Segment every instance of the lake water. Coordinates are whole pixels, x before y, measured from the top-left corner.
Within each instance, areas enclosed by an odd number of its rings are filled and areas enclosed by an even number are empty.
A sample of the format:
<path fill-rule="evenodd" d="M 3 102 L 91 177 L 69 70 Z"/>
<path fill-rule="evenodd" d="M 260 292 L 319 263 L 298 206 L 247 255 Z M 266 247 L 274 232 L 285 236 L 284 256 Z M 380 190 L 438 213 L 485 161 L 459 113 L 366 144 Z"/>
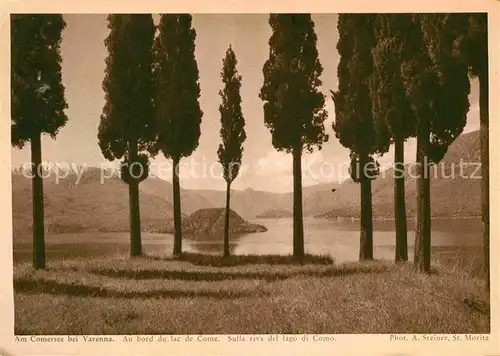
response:
<path fill-rule="evenodd" d="M 472 218 L 470 219 L 436 219 L 432 221 L 432 259 L 442 264 L 453 265 L 469 269 L 477 274 L 483 262 L 482 252 L 481 223 L 480 219 Z M 305 241 L 305 252 L 317 254 L 330 254 L 337 263 L 357 261 L 359 250 L 359 221 L 343 221 L 314 219 L 304 219 Z M 128 253 L 129 233 L 75 233 L 73 234 L 47 234 L 46 241 L 47 259 L 61 259 L 82 256 L 95 256 L 116 253 Z M 292 254 L 292 219 L 264 219 L 251 221 L 268 227 L 268 232 L 248 234 L 230 237 L 230 249 L 232 254 Z M 374 221 L 374 259 L 394 260 L 394 221 Z M 222 236 L 201 236 L 195 237 L 183 236 L 183 251 L 223 254 L 223 243 Z M 173 247 L 173 236 L 168 234 L 159 234 L 143 233 L 143 246 L 145 253 L 150 252 L 170 254 Z M 15 243 L 14 248 L 14 262 L 31 260 L 31 243 Z M 413 258 L 414 226 L 409 219 L 408 225 L 409 259 Z"/>

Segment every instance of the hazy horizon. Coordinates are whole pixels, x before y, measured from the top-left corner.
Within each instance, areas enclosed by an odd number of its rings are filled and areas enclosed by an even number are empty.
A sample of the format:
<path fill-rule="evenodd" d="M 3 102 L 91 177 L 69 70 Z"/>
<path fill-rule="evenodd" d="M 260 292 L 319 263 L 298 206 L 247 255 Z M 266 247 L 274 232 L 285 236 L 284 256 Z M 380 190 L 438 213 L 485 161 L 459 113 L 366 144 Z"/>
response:
<path fill-rule="evenodd" d="M 239 190 L 250 189 L 280 193 L 292 192 L 292 157 L 273 148 L 269 131 L 264 125 L 262 102 L 258 96 L 263 81 L 262 68 L 269 52 L 268 41 L 271 34 L 267 14 L 195 14 L 193 18 L 193 26 L 197 32 L 195 53 L 199 68 L 201 92 L 200 105 L 203 112 L 200 143 L 193 155 L 181 160 L 181 187 L 185 189 L 204 189 L 225 190 L 225 181 L 217 177 L 216 152 L 220 140 L 219 136 L 220 120 L 218 109 L 220 98 L 218 93 L 222 86 L 220 75 L 223 57 L 228 46 L 232 45 L 238 60 L 237 68 L 242 76 L 242 110 L 246 122 L 247 140 L 244 144 L 243 167 L 239 177 L 233 182 L 233 188 Z M 110 164 L 102 155 L 97 143 L 97 131 L 104 102 L 104 93 L 101 86 L 104 76 L 106 51 L 104 40 L 108 34 L 106 19 L 107 14 L 72 14 L 64 16 L 67 26 L 63 33 L 63 38 L 61 47 L 63 83 L 66 89 L 68 124 L 60 130 L 55 142 L 45 135 L 42 140 L 42 160 L 57 163 L 71 163 L 96 167 Z M 337 88 L 337 74 L 338 54 L 336 48 L 338 37 L 336 26 L 337 14 L 313 14 L 318 41 L 319 58 L 324 70 L 321 78 L 323 82 L 322 90 L 326 97 L 326 109 L 330 115 L 325 124 L 330 139 L 321 150 L 303 156 L 303 165 L 313 167 L 326 164 L 344 171 L 337 173 L 343 176 L 347 175 L 348 150 L 340 145 L 331 127 L 334 116 L 334 108 L 329 92 Z M 478 84 L 474 80 L 471 87 L 471 105 L 465 133 L 479 129 Z M 11 166 L 15 167 L 30 161 L 29 144 L 21 150 L 12 148 Z M 325 177 L 307 176 L 303 179 L 303 187 L 337 180 Z M 411 139 L 405 146 L 406 162 L 412 162 L 415 150 L 415 140 Z M 379 160 L 383 168 L 393 160 L 393 148 Z M 170 163 L 160 155 L 153 160 L 153 166 L 158 167 Z M 199 174 L 203 168 L 214 171 L 209 175 L 191 174 L 194 164 Z M 172 175 L 159 174 L 169 182 Z M 154 169 L 152 175 L 159 175 Z"/>

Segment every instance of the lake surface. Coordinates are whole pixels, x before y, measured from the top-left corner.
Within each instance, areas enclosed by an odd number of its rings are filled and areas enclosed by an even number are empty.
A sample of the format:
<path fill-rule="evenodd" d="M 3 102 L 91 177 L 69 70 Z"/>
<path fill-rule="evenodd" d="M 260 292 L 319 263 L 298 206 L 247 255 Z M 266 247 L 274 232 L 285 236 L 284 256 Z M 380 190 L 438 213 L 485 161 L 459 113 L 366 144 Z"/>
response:
<path fill-rule="evenodd" d="M 483 262 L 481 230 L 481 221 L 477 218 L 469 219 L 433 219 L 432 224 L 432 259 L 440 264 L 453 265 L 479 273 Z M 305 250 L 309 253 L 331 255 L 337 263 L 357 261 L 359 251 L 359 221 L 343 221 L 316 219 L 304 219 L 305 241 Z M 68 234 L 47 234 L 46 239 L 47 260 L 80 257 L 99 256 L 117 253 L 127 253 L 129 245 L 129 233 L 94 233 L 85 232 Z M 292 254 L 292 219 L 262 219 L 251 221 L 268 227 L 268 232 L 248 234 L 230 237 L 230 249 L 232 254 Z M 374 221 L 374 259 L 394 260 L 394 221 Z M 183 240 L 183 251 L 222 254 L 223 250 L 223 236 L 199 236 L 195 237 L 184 235 Z M 150 252 L 171 254 L 173 246 L 173 235 L 161 234 L 143 233 L 143 248 L 146 253 Z M 14 262 L 29 261 L 32 253 L 31 243 L 14 243 Z M 408 228 L 409 258 L 413 260 L 414 226 L 410 219 Z"/>

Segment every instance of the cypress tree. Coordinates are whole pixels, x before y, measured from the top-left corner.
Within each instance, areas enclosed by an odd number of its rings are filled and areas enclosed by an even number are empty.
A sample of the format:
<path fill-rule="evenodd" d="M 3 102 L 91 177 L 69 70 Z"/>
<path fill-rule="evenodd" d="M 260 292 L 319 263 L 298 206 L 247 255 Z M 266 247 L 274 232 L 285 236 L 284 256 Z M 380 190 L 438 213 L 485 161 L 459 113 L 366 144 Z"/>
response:
<path fill-rule="evenodd" d="M 55 139 L 61 127 L 65 125 L 68 119 L 64 111 L 68 107 L 65 97 L 65 89 L 62 83 L 60 46 L 62 38 L 62 32 L 66 26 L 62 15 L 58 14 L 23 15 L 13 14 L 11 18 L 11 143 L 13 147 L 21 148 L 29 142 L 31 146 L 33 210 L 33 267 L 37 269 L 45 267 L 44 215 L 42 157 L 41 135 L 46 134 Z"/>
<path fill-rule="evenodd" d="M 352 180 L 360 184 L 361 203 L 360 230 L 360 249 L 359 256 L 360 260 L 368 260 L 373 259 L 373 231 L 372 208 L 371 182 L 379 173 L 378 163 L 374 160 L 373 155 L 386 152 L 389 146 L 388 134 L 385 125 L 380 125 L 373 117 L 370 93 L 370 82 L 373 70 L 372 51 L 376 44 L 374 29 L 376 15 L 370 14 L 340 14 L 338 20 L 339 40 L 337 46 L 340 57 L 338 68 L 338 90 L 331 93 L 335 106 L 335 113 L 336 117 L 333 126 L 336 136 L 343 146 L 350 149 L 351 167 L 350 171 Z"/>
<path fill-rule="evenodd" d="M 192 16 L 188 14 L 172 15 L 162 14 L 159 26 L 159 33 L 154 43 L 155 109 L 155 117 L 157 132 L 157 137 L 154 149 L 162 152 L 165 157 L 173 160 L 173 168 L 174 225 L 175 231 L 173 254 L 181 254 L 182 248 L 181 205 L 180 197 L 179 164 L 181 158 L 190 156 L 195 150 L 199 143 L 201 119 L 203 114 L 198 101 L 200 96 L 199 75 L 195 54 L 195 43 L 196 33 L 192 25 Z"/>
<path fill-rule="evenodd" d="M 390 136 L 381 135 L 377 137 L 389 138 L 394 145 L 394 210 L 396 239 L 395 244 L 395 261 L 408 261 L 407 228 L 405 194 L 404 143 L 406 139 L 415 135 L 416 118 L 411 108 L 411 102 L 406 95 L 401 76 L 401 66 L 404 61 L 412 57 L 416 49 L 414 44 L 419 42 L 414 37 L 420 35 L 420 29 L 412 20 L 411 14 L 378 14 L 375 25 L 375 32 L 377 43 L 373 51 L 373 72 L 370 89 L 373 117 L 379 122 L 378 127 L 387 127 Z"/>
<path fill-rule="evenodd" d="M 420 28 L 421 33 L 420 40 L 415 42 L 420 48 L 412 59 L 405 61 L 402 65 L 403 81 L 407 96 L 412 100 L 412 107 L 417 118 L 417 193 L 416 226 L 414 260 L 415 268 L 419 271 L 430 272 L 431 241 L 430 165 L 438 162 L 442 159 L 451 143 L 460 135 L 466 123 L 466 116 L 469 109 L 468 95 L 470 91 L 470 85 L 466 65 L 455 58 L 456 31 L 454 23 L 457 18 L 450 14 L 416 14 L 411 18 Z"/>
<path fill-rule="evenodd" d="M 458 37 L 456 49 L 458 57 L 466 63 L 469 69 L 469 74 L 474 78 L 479 79 L 480 92 L 479 96 L 480 116 L 480 140 L 481 162 L 481 205 L 483 230 L 482 233 L 484 253 L 484 268 L 487 291 L 490 287 L 490 254 L 489 243 L 490 239 L 489 184 L 489 117 L 488 50 L 488 13 L 473 13 L 471 14 L 455 14 Z"/>
<path fill-rule="evenodd" d="M 219 161 L 223 169 L 223 176 L 226 182 L 226 204 L 225 215 L 224 238 L 224 256 L 229 256 L 229 223 L 230 201 L 230 192 L 231 184 L 238 176 L 242 158 L 243 150 L 242 145 L 246 138 L 245 128 L 245 122 L 241 108 L 241 98 L 240 94 L 241 82 L 241 77 L 238 73 L 236 68 L 237 62 L 236 56 L 230 45 L 223 60 L 223 67 L 221 75 L 224 84 L 224 88 L 219 93 L 222 99 L 219 109 L 221 117 L 221 123 L 220 136 L 222 140 L 217 152 Z"/>
<path fill-rule="evenodd" d="M 324 109 L 325 99 L 319 88 L 322 84 L 320 77 L 323 70 L 319 60 L 316 46 L 317 38 L 314 28 L 314 23 L 310 14 L 270 14 L 269 21 L 272 32 L 269 42 L 269 57 L 263 66 L 264 82 L 260 92 L 260 97 L 264 103 L 264 121 L 271 134 L 273 146 L 279 151 L 284 151 L 293 155 L 293 256 L 300 260 L 304 255 L 304 236 L 302 202 L 302 153 L 311 152 L 316 148 L 321 149 L 323 143 L 328 140 L 328 136 L 325 132 L 324 124 L 327 114 Z"/>
<path fill-rule="evenodd" d="M 129 186 L 130 218 L 130 256 L 137 256 L 142 254 L 139 200 L 139 183 L 148 177 L 149 167 L 149 159 L 147 153 L 155 134 L 152 97 L 152 50 L 155 28 L 151 14 L 132 14 L 130 15 L 109 15 L 107 19 L 110 32 L 105 42 L 108 52 L 103 88 L 105 92 L 105 102 L 98 131 L 98 142 L 103 156 L 110 161 L 121 158 L 121 179 Z"/>

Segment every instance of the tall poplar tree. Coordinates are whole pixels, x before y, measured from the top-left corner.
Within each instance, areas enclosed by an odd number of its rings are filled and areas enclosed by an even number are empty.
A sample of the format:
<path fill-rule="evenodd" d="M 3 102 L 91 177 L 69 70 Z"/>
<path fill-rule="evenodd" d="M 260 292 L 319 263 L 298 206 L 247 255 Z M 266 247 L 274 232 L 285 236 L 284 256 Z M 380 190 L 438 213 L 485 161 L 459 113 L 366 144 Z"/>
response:
<path fill-rule="evenodd" d="M 389 146 L 389 140 L 386 125 L 380 125 L 373 117 L 370 93 L 370 80 L 373 69 L 372 50 L 376 44 L 374 29 L 376 15 L 370 14 L 340 14 L 338 20 L 339 40 L 337 46 L 340 57 L 338 68 L 338 90 L 331 93 L 335 106 L 335 120 L 333 127 L 337 137 L 343 146 L 350 149 L 351 165 L 350 173 L 353 180 L 360 184 L 361 203 L 360 230 L 360 247 L 359 256 L 360 260 L 368 260 L 373 259 L 373 230 L 371 180 L 377 177 L 379 170 L 378 163 L 373 159 L 373 155 L 386 152 Z"/>
<path fill-rule="evenodd" d="M 219 109 L 221 117 L 221 123 L 220 136 L 222 140 L 217 152 L 219 161 L 222 166 L 223 172 L 223 176 L 226 182 L 226 204 L 225 215 L 224 238 L 224 256 L 229 256 L 229 227 L 230 205 L 230 194 L 231 184 L 238 176 L 242 158 L 243 150 L 242 145 L 246 138 L 245 128 L 245 121 L 242 113 L 240 92 L 241 84 L 241 77 L 238 73 L 236 68 L 237 62 L 236 56 L 230 45 L 223 60 L 221 76 L 225 87 L 219 93 L 222 99 Z"/>
<path fill-rule="evenodd" d="M 411 102 L 406 95 L 401 76 L 401 66 L 404 61 L 412 57 L 416 51 L 415 44 L 419 41 L 413 37 L 420 35 L 420 29 L 412 20 L 412 14 L 378 14 L 375 24 L 375 34 L 377 43 L 372 52 L 373 56 L 373 74 L 371 79 L 370 90 L 373 116 L 380 126 L 388 129 L 391 141 L 394 145 L 394 192 L 395 242 L 395 261 L 408 261 L 407 227 L 405 199 L 405 177 L 404 154 L 404 143 L 407 138 L 415 136 L 416 118 L 411 108 Z M 388 137 L 383 134 L 382 139 Z"/>
<path fill-rule="evenodd" d="M 454 14 L 414 14 L 411 19 L 420 27 L 421 36 L 419 41 L 415 40 L 414 44 L 420 48 L 412 59 L 405 61 L 402 65 L 403 81 L 407 96 L 412 100 L 412 107 L 417 118 L 417 187 L 416 226 L 414 260 L 417 271 L 430 272 L 431 240 L 430 164 L 437 163 L 442 159 L 451 143 L 460 135 L 466 123 L 466 118 L 469 107 L 468 97 L 470 90 L 470 84 L 466 65 L 455 58 L 455 45 L 457 38 L 455 23 L 457 19 Z"/>
<path fill-rule="evenodd" d="M 458 39 L 458 56 L 468 64 L 470 76 L 479 80 L 480 136 L 481 166 L 481 204 L 483 231 L 482 231 L 484 254 L 484 268 L 487 288 L 489 291 L 490 285 L 490 243 L 489 180 L 489 95 L 488 52 L 488 13 L 473 13 L 471 14 L 456 14 L 457 19 Z"/>
<path fill-rule="evenodd" d="M 129 186 L 130 220 L 130 256 L 137 256 L 142 254 L 139 195 L 139 183 L 147 178 L 149 170 L 149 159 L 147 153 L 155 134 L 152 97 L 153 93 L 152 80 L 152 52 L 155 28 L 151 14 L 137 14 L 123 15 L 109 15 L 107 19 L 110 32 L 105 42 L 108 52 L 103 88 L 105 93 L 105 102 L 98 131 L 98 142 L 104 157 L 109 160 L 121 159 L 121 179 Z"/>
<path fill-rule="evenodd" d="M 155 103 L 155 116 L 157 131 L 155 150 L 161 151 L 165 157 L 173 160 L 173 178 L 174 224 L 175 232 L 173 253 L 178 256 L 182 251 L 181 203 L 180 198 L 179 165 L 181 158 L 190 156 L 198 146 L 201 132 L 200 127 L 203 114 L 198 101 L 200 96 L 199 75 L 195 54 L 195 43 L 196 33 L 192 25 L 192 16 L 188 14 L 173 15 L 163 14 L 159 24 L 159 33 L 155 41 L 154 49 Z"/>
<path fill-rule="evenodd" d="M 11 17 L 11 145 L 20 149 L 29 141 L 31 149 L 32 171 L 33 237 L 33 267 L 37 269 L 45 267 L 44 215 L 42 158 L 41 135 L 46 134 L 55 139 L 61 127 L 65 125 L 68 119 L 64 111 L 68 107 L 65 97 L 65 89 L 62 82 L 60 45 L 62 38 L 62 32 L 66 25 L 61 14 L 22 15 L 14 14 Z"/>
<path fill-rule="evenodd" d="M 263 66 L 264 82 L 260 92 L 260 97 L 264 102 L 264 123 L 271 133 L 273 146 L 279 151 L 284 151 L 293 155 L 293 255 L 300 260 L 304 255 L 304 236 L 302 202 L 302 170 L 301 160 L 303 152 L 312 152 L 316 146 L 320 150 L 323 144 L 328 140 L 328 136 L 325 132 L 324 122 L 327 117 L 327 113 L 324 109 L 325 99 L 319 88 L 322 83 L 320 79 L 323 69 L 320 63 L 316 46 L 317 38 L 314 28 L 314 23 L 310 14 L 270 14 L 269 21 L 272 32 L 269 42 L 269 57 Z"/>

